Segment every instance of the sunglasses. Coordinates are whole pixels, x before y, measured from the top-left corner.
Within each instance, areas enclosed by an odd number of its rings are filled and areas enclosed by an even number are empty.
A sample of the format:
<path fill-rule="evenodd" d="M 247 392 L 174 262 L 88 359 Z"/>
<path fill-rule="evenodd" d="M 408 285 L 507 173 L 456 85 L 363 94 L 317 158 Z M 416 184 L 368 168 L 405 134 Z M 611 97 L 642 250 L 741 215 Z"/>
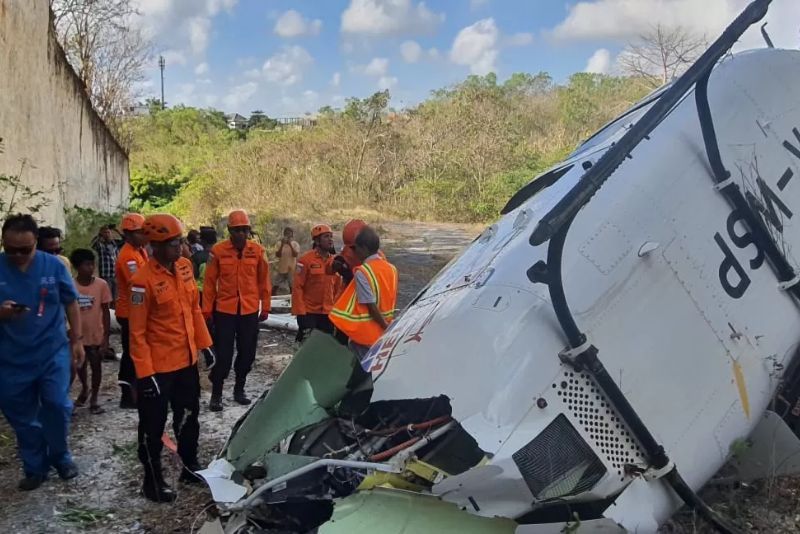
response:
<path fill-rule="evenodd" d="M 170 247 L 177 248 L 181 247 L 182 243 L 182 241 L 179 237 L 178 239 L 174 239 L 166 242 L 165 245 Z"/>
<path fill-rule="evenodd" d="M 229 228 L 230 233 L 249 233 L 250 229 L 249 227 L 232 227 L 234 228 Z"/>
<path fill-rule="evenodd" d="M 21 247 L 5 246 L 3 248 L 4 252 L 8 255 L 18 255 L 22 256 L 26 255 L 30 255 L 34 249 L 34 246 Z"/>

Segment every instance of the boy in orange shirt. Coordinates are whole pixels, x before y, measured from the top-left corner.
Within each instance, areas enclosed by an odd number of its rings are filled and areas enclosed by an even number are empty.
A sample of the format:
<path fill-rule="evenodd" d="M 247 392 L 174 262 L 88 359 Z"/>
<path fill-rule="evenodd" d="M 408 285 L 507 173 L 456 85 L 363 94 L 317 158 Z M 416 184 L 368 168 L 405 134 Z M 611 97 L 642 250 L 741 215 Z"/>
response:
<path fill-rule="evenodd" d="M 81 316 L 81 335 L 86 357 L 83 363 L 76 371 L 81 384 L 81 390 L 75 403 L 76 407 L 84 406 L 88 398 L 92 415 L 105 412 L 98 404 L 98 395 L 102 377 L 102 358 L 109 346 L 111 290 L 105 280 L 94 276 L 95 268 L 95 256 L 92 250 L 85 249 L 77 249 L 70 255 L 70 260 L 77 272 L 75 279 L 75 287 L 78 293 L 78 300 Z M 87 385 L 88 373 L 87 366 L 91 366 L 92 375 L 90 396 Z"/>

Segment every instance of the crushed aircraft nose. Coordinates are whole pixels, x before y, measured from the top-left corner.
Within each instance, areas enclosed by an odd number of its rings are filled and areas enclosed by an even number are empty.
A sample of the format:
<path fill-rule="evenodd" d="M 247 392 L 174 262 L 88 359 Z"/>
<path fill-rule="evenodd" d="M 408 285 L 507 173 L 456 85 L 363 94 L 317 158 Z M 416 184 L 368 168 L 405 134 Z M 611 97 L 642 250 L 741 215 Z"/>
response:
<path fill-rule="evenodd" d="M 334 499 L 344 499 L 358 491 L 380 487 L 419 491 L 427 490 L 445 477 L 461 473 L 485 460 L 486 455 L 451 416 L 450 402 L 446 396 L 370 403 L 371 380 L 351 353 L 329 336 L 315 332 L 301 348 L 271 390 L 257 402 L 237 424 L 220 457 L 202 472 L 222 510 L 232 518 L 244 515 L 248 523 L 262 528 L 306 532 L 328 521 L 334 512 Z M 370 503 L 393 498 L 371 497 Z"/>

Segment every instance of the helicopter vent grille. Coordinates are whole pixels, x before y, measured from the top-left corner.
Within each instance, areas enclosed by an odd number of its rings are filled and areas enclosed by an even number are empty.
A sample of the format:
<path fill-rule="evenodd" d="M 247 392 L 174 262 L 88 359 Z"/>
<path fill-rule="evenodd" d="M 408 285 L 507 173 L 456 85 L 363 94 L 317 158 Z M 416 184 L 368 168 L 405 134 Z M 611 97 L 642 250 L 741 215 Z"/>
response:
<path fill-rule="evenodd" d="M 556 393 L 569 410 L 574 418 L 616 471 L 622 481 L 626 477 L 626 465 L 646 466 L 643 452 L 625 423 L 589 374 L 570 371 L 565 371 L 560 383 L 553 384 Z"/>
<path fill-rule="evenodd" d="M 606 474 L 606 467 L 572 425 L 564 414 L 560 414 L 539 434 L 530 442 L 512 455 L 514 461 L 530 490 L 537 500 L 542 501 L 583 493 L 590 490 Z"/>

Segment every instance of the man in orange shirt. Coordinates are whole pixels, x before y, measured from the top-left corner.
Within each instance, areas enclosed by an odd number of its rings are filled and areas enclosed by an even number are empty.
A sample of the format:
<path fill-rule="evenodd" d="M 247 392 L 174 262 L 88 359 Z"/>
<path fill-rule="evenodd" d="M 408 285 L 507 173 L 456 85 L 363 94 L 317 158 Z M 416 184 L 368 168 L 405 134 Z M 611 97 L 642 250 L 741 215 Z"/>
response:
<path fill-rule="evenodd" d="M 211 347 L 212 341 L 201 312 L 191 261 L 181 256 L 182 224 L 173 215 L 158 214 L 147 217 L 143 229 L 153 248 L 153 256 L 131 279 L 129 316 L 131 349 L 137 380 L 139 423 L 138 428 L 138 455 L 145 472 L 142 490 L 145 497 L 156 502 L 172 502 L 176 495 L 163 479 L 161 468 L 162 438 L 169 408 L 173 409 L 173 427 L 178 446 L 178 452 L 184 466 L 180 479 L 185 482 L 200 481 L 193 472 L 202 469 L 197 461 L 200 385 L 197 364 L 197 352 Z M 213 353 L 205 351 L 206 363 L 213 365 Z"/>
<path fill-rule="evenodd" d="M 329 319 L 328 315 L 341 288 L 341 277 L 331 272 L 333 244 L 333 234 L 329 225 L 316 225 L 312 230 L 313 248 L 299 258 L 296 266 L 294 284 L 292 288 L 292 313 L 297 317 L 298 331 L 296 341 L 301 342 L 309 330 L 317 329 L 333 335 L 333 326 Z"/>
<path fill-rule="evenodd" d="M 203 314 L 206 319 L 213 321 L 214 343 L 217 361 L 209 376 L 212 386 L 212 394 L 209 406 L 210 411 L 221 411 L 223 385 L 232 365 L 235 343 L 237 351 L 235 370 L 234 400 L 243 405 L 250 404 L 250 400 L 245 394 L 244 385 L 255 358 L 260 321 L 266 320 L 270 309 L 271 287 L 269 268 L 263 247 L 248 239 L 250 232 L 250 222 L 247 213 L 242 210 L 235 210 L 228 215 L 229 239 L 216 244 L 212 249 L 207 264 L 203 286 Z"/>
<path fill-rule="evenodd" d="M 354 251 L 359 261 L 359 266 L 354 269 L 353 279 L 339 297 L 330 313 L 330 320 L 338 330 L 349 338 L 349 348 L 361 360 L 388 327 L 393 320 L 396 302 L 398 283 L 397 269 L 380 254 L 380 239 L 376 232 L 369 227 L 363 227 L 355 240 Z"/>
<path fill-rule="evenodd" d="M 128 213 L 122 218 L 121 227 L 125 242 L 118 254 L 115 266 L 115 273 L 117 292 L 115 307 L 116 318 L 121 328 L 122 353 L 118 376 L 118 381 L 121 391 L 120 407 L 126 409 L 136 409 L 136 376 L 130 354 L 129 335 L 129 321 L 130 283 L 132 276 L 148 262 L 148 255 L 145 247 L 147 239 L 143 231 L 145 219 L 142 215 L 135 213 Z"/>

